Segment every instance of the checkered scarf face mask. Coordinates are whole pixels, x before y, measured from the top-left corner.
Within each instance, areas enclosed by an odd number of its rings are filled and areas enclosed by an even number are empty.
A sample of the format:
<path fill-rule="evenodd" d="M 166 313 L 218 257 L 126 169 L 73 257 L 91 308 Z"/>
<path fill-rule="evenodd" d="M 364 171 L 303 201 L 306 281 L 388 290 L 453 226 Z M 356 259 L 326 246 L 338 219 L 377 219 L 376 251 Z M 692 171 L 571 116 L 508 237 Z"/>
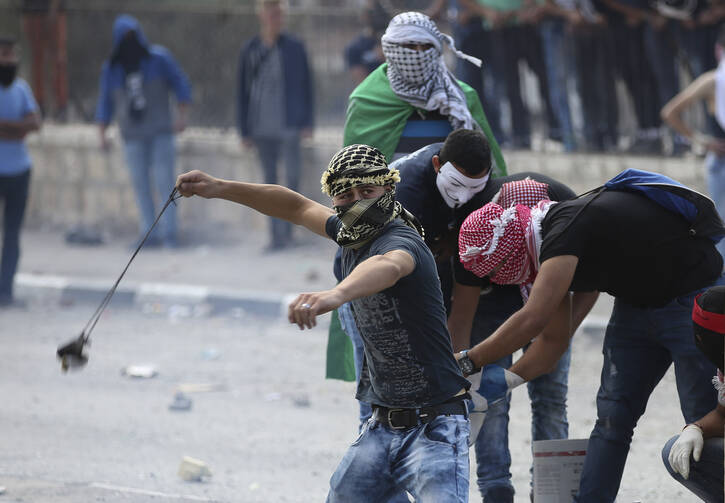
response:
<path fill-rule="evenodd" d="M 494 203 L 489 203 L 468 216 L 462 225 L 459 235 L 459 249 L 460 259 L 465 268 L 480 277 L 490 276 L 491 281 L 498 284 L 520 284 L 528 282 L 531 272 L 531 262 L 526 249 L 526 222 L 520 219 L 517 209 L 524 206 L 513 206 L 505 209 Z"/>
<path fill-rule="evenodd" d="M 426 15 L 416 12 L 407 12 L 396 15 L 390 22 L 381 40 L 384 54 L 388 63 L 387 76 L 393 91 L 399 98 L 418 108 L 431 111 L 436 110 L 448 117 L 453 129 L 462 128 L 473 129 L 478 128 L 468 109 L 464 92 L 454 77 L 445 65 L 442 55 L 442 45 L 446 44 L 460 57 L 480 66 L 482 61 L 466 55 L 456 49 L 451 37 L 440 32 L 434 22 Z M 424 51 L 418 51 L 401 46 L 409 43 L 430 44 L 434 46 Z"/>
<path fill-rule="evenodd" d="M 398 217 L 402 218 L 406 224 L 413 228 L 423 236 L 423 229 L 412 214 L 406 211 L 399 202 L 395 201 L 395 191 L 394 184 L 400 180 L 399 170 L 389 170 L 384 156 L 378 149 L 365 145 L 352 145 L 342 149 L 331 160 L 321 180 L 323 192 L 333 197 L 341 194 L 355 186 L 364 185 L 393 186 L 391 190 L 374 199 L 363 199 L 347 205 L 333 207 L 342 223 L 334 240 L 341 246 L 355 249 L 363 246 L 376 237 L 388 223 Z"/>

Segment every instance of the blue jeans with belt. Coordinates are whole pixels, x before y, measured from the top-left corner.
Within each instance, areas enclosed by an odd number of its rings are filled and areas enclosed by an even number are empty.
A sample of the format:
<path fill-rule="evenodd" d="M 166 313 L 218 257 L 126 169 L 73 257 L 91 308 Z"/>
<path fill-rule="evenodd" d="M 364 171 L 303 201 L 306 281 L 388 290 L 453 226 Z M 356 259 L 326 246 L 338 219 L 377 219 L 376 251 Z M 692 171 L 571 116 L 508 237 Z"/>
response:
<path fill-rule="evenodd" d="M 493 488 L 504 486 L 513 489 L 510 470 L 511 458 L 508 443 L 508 431 L 510 400 L 510 395 L 489 408 L 481 430 L 476 440 L 475 446 L 477 461 L 477 481 L 480 493 L 484 496 Z M 568 438 L 568 427 L 566 403 L 568 388 L 568 376 L 570 361 L 570 348 L 568 348 L 553 371 L 537 378 L 528 383 L 528 393 L 531 400 L 532 414 L 532 441 Z M 515 312 L 524 305 L 518 286 L 494 286 L 490 293 L 484 294 L 480 297 L 471 335 L 471 347 L 479 343 L 490 335 Z M 510 354 L 495 363 L 506 368 L 511 366 L 512 358 Z"/>
<path fill-rule="evenodd" d="M 22 174 L 10 176 L 0 176 L 0 197 L 4 202 L 3 212 L 2 251 L 0 261 L 0 300 L 10 300 L 13 296 L 13 282 L 16 271 L 20 253 L 19 238 L 29 190 L 30 176 L 30 169 Z"/>
<path fill-rule="evenodd" d="M 705 440 L 699 462 L 690 457 L 690 470 L 688 479 L 684 479 L 681 474 L 675 472 L 669 462 L 669 454 L 672 447 L 680 436 L 676 435 L 667 442 L 662 451 L 662 458 L 666 468 L 672 477 L 696 495 L 706 503 L 723 503 L 723 470 L 724 466 L 723 459 L 724 449 L 722 437 L 710 438 Z"/>
<path fill-rule="evenodd" d="M 645 410 L 650 395 L 673 362 L 681 410 L 687 424 L 698 419 L 716 407 L 716 393 L 710 381 L 717 369 L 695 347 L 692 327 L 691 314 L 695 293 L 677 298 L 662 308 L 638 308 L 616 299 L 603 344 L 604 357 L 600 386 L 597 396 L 597 420 L 590 436 L 578 494 L 574 501 L 585 503 L 613 502 L 617 495 L 635 426 Z"/>
<path fill-rule="evenodd" d="M 176 181 L 175 166 L 175 148 L 173 135 L 169 133 L 141 139 L 124 139 L 124 149 L 126 160 L 135 194 L 140 215 L 139 228 L 139 233 L 142 237 L 150 228 L 174 187 Z M 159 222 L 160 237 L 156 230 L 149 236 L 150 240 L 161 241 L 170 246 L 175 246 L 177 242 L 177 221 L 176 206 L 172 204 L 167 207 Z"/>
<path fill-rule="evenodd" d="M 443 415 L 426 424 L 403 430 L 392 429 L 378 422 L 373 418 L 366 422 L 358 438 L 349 448 L 330 480 L 330 489 L 327 499 L 327 503 L 390 503 L 394 501 L 408 501 L 404 491 L 409 492 L 417 502 L 424 503 L 457 502 L 464 503 L 468 501 L 469 489 L 469 453 L 468 449 L 469 421 L 464 415 Z"/>

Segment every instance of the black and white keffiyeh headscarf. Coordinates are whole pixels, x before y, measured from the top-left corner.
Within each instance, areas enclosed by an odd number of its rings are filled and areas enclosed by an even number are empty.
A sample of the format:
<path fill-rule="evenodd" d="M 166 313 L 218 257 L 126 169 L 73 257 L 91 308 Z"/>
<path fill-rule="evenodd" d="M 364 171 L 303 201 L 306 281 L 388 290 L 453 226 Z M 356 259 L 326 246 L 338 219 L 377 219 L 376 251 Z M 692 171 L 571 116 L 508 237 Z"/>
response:
<path fill-rule="evenodd" d="M 468 109 L 464 92 L 445 64 L 443 57 L 443 45 L 447 44 L 459 58 L 465 59 L 480 67 L 481 60 L 465 54 L 455 48 L 454 40 L 448 35 L 441 33 L 434 22 L 427 15 L 417 12 L 406 12 L 397 15 L 391 20 L 381 40 L 383 51 L 388 64 L 387 74 L 392 90 L 398 97 L 416 107 L 426 110 L 437 110 L 448 117 L 453 128 L 477 129 L 477 126 Z M 432 44 L 433 48 L 423 51 L 405 48 L 401 45 L 410 43 L 425 44 Z"/>
<path fill-rule="evenodd" d="M 342 149 L 332 158 L 321 179 L 322 191 L 332 197 L 341 194 L 354 186 L 365 185 L 393 186 L 391 190 L 374 199 L 363 199 L 347 205 L 333 207 L 342 223 L 335 240 L 341 246 L 355 249 L 361 247 L 376 237 L 386 224 L 399 217 L 423 236 L 423 229 L 412 214 L 405 210 L 399 202 L 395 201 L 395 183 L 400 181 L 399 171 L 388 167 L 384 154 L 379 150 L 368 145 L 356 144 Z"/>

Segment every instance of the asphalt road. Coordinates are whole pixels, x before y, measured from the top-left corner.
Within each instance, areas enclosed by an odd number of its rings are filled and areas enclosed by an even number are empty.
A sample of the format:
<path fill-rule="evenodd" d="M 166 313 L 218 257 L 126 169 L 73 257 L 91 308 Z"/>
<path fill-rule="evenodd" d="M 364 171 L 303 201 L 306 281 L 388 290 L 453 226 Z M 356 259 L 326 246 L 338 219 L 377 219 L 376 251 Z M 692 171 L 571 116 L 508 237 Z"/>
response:
<path fill-rule="evenodd" d="M 77 335 L 95 306 L 85 305 L 62 306 L 37 300 L 24 309 L 0 310 L 0 338 L 4 355 L 0 368 L 0 485 L 6 488 L 0 502 L 161 502 L 165 501 L 274 502 L 322 502 L 325 498 L 329 477 L 356 431 L 353 384 L 323 379 L 327 322 L 305 333 L 279 319 L 192 316 L 194 311 L 151 313 L 140 310 L 108 310 L 95 329 L 88 366 L 84 370 L 63 375 L 54 354 L 57 345 Z M 663 443 L 683 426 L 670 372 L 652 397 L 647 413 L 637 429 L 620 494 L 619 502 L 697 502 L 667 475 L 658 455 Z M 570 382 L 570 437 L 587 437 L 594 421 L 594 401 L 601 363 L 601 332 L 575 335 Z M 514 391 L 510 441 L 517 503 L 528 502 L 528 469 L 531 464 L 528 401 L 524 388 Z M 183 456 L 191 456 L 207 463 L 213 476 L 204 482 L 185 482 L 176 474 Z M 149 380 L 121 375 L 124 366 L 151 363 L 159 374 Z M 190 411 L 172 411 L 167 408 L 179 387 L 188 390 L 193 404 Z M 480 501 L 472 481 L 471 501 Z"/>

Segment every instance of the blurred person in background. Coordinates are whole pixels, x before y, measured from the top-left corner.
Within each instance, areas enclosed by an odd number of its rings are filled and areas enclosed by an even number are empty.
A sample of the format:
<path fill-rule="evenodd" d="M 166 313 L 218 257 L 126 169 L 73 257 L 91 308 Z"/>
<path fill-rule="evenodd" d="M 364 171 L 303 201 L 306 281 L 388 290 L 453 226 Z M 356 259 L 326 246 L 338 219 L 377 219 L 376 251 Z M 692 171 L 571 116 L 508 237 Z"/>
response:
<path fill-rule="evenodd" d="M 389 21 L 390 17 L 378 0 L 368 0 L 365 7 L 361 13 L 361 20 L 364 26 L 363 31 L 344 48 L 344 59 L 354 85 L 358 85 L 374 70 L 385 61 L 380 39 Z"/>
<path fill-rule="evenodd" d="M 698 145 L 706 150 L 705 165 L 705 177 L 709 193 L 722 217 L 725 216 L 725 48 L 725 28 L 723 28 L 714 47 L 714 52 L 719 62 L 717 68 L 702 74 L 664 106 L 661 112 L 662 119 L 678 133 L 691 142 Z M 704 102 L 706 106 L 708 114 L 708 131 L 702 132 L 693 130 L 683 119 L 682 115 L 685 110 Z M 718 250 L 725 258 L 725 243 L 721 240 L 717 245 Z"/>
<path fill-rule="evenodd" d="M 667 442 L 662 451 L 662 459 L 671 476 L 707 503 L 722 503 L 724 499 L 723 476 L 723 436 L 725 425 L 725 381 L 723 374 L 725 359 L 724 343 L 725 333 L 725 287 L 716 286 L 699 295 L 694 301 L 692 315 L 695 343 L 698 348 L 717 368 L 717 373 L 711 380 L 717 391 L 718 400 L 717 407 L 701 418 L 685 426 L 680 434 L 673 437 Z"/>
<path fill-rule="evenodd" d="M 631 152 L 649 154 L 658 154 L 663 152 L 663 141 L 659 111 L 679 90 L 674 25 L 673 20 L 664 16 L 647 0 L 600 0 L 600 6 L 606 13 L 609 23 L 608 33 L 614 45 L 616 70 L 625 83 L 633 101 L 637 127 L 629 147 Z"/>
<path fill-rule="evenodd" d="M 138 240 L 132 247 L 136 247 L 155 220 L 157 212 L 164 204 L 174 186 L 175 176 L 175 153 L 174 134 L 184 130 L 187 123 L 188 107 L 191 102 L 191 88 L 187 77 L 167 48 L 157 45 L 151 45 L 146 39 L 137 20 L 125 14 L 116 18 L 113 27 L 113 44 L 110 56 L 104 63 L 101 74 L 99 96 L 96 112 L 101 146 L 105 151 L 110 148 L 107 129 L 113 117 L 117 115 L 126 160 L 134 190 L 140 215 Z M 176 206 L 171 204 L 161 217 L 160 228 L 149 236 L 145 246 L 165 246 L 172 249 L 178 246 Z M 172 94 L 177 101 L 176 113 L 172 114 L 171 101 Z"/>
<path fill-rule="evenodd" d="M 0 307 L 9 306 L 16 302 L 13 293 L 13 283 L 20 255 L 19 239 L 25 209 L 29 191 L 31 162 L 24 140 L 28 133 L 38 130 L 41 124 L 39 110 L 31 90 L 26 81 L 16 76 L 20 58 L 16 39 L 0 35 L 0 197 L 3 201 L 2 253 L 0 259 Z"/>
<path fill-rule="evenodd" d="M 579 0 L 575 11 L 570 12 L 569 23 L 574 41 L 574 68 L 577 91 L 581 101 L 583 150 L 597 152 L 611 151 L 617 149 L 619 138 L 618 125 L 619 115 L 618 111 L 619 105 L 616 90 L 616 57 L 613 44 L 608 33 L 609 29 L 606 16 L 589 0 Z"/>
<path fill-rule="evenodd" d="M 300 150 L 300 139 L 312 137 L 314 119 L 313 82 L 306 51 L 302 41 L 283 31 L 286 2 L 282 0 L 256 0 L 256 6 L 261 32 L 245 43 L 240 53 L 238 67 L 237 126 L 244 147 L 255 147 L 263 170 L 264 183 L 278 184 L 277 166 L 280 155 L 284 160 L 286 179 L 282 184 L 293 190 L 298 190 L 302 162 Z M 270 239 L 266 251 L 277 251 L 292 245 L 292 224 L 272 217 L 270 228 Z"/>
<path fill-rule="evenodd" d="M 464 4 L 460 4 L 457 10 L 459 27 L 456 42 L 463 52 L 482 60 L 484 64 L 480 67 L 466 60 L 459 60 L 458 64 L 457 73 L 461 80 L 475 89 L 487 115 L 494 136 L 501 142 L 505 142 L 507 138 L 503 131 L 501 101 L 505 99 L 506 95 L 505 81 L 501 72 L 496 70 L 502 66 L 500 60 L 501 56 L 500 51 L 496 51 L 496 47 L 490 26 L 484 24 L 484 20 L 470 8 L 466 8 Z"/>
<path fill-rule="evenodd" d="M 575 151 L 577 147 L 569 104 L 568 77 L 575 74 L 572 46 L 573 42 L 569 23 L 578 16 L 578 8 L 577 4 L 568 0 L 545 0 L 541 3 L 532 5 L 526 15 L 529 20 L 534 23 L 538 30 L 542 46 L 542 51 L 548 84 L 550 102 L 560 128 L 561 141 L 565 152 Z"/>
<path fill-rule="evenodd" d="M 531 147 L 531 115 L 523 100 L 520 70 L 520 62 L 524 61 L 536 77 L 540 99 L 543 105 L 549 137 L 555 140 L 562 140 L 561 128 L 550 99 L 549 81 L 544 61 L 541 39 L 536 24 L 539 20 L 531 6 L 520 0 L 459 0 L 459 4 L 472 16 L 479 16 L 483 21 L 484 27 L 490 31 L 490 43 L 493 48 L 492 57 L 487 64 L 492 66 L 492 73 L 497 79 L 501 79 L 505 87 L 505 95 L 510 108 L 511 133 L 506 143 L 513 149 L 527 149 Z"/>
<path fill-rule="evenodd" d="M 54 113 L 51 115 L 60 120 L 66 120 L 68 103 L 67 42 L 66 0 L 22 0 L 23 23 L 26 36 L 30 46 L 31 58 L 31 83 L 42 115 L 49 112 L 49 102 L 45 91 L 46 83 L 46 77 L 51 76 L 53 95 Z M 46 72 L 47 66 L 50 66 L 50 72 Z M 46 59 L 50 59 L 50 65 Z"/>

